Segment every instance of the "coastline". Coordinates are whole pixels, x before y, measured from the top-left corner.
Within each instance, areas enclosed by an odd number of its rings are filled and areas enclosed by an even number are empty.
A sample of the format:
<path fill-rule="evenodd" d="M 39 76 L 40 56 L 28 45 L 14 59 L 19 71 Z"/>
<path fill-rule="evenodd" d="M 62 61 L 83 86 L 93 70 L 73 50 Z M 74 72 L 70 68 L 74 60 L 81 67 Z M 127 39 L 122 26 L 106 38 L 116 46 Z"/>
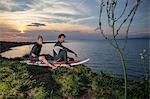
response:
<path fill-rule="evenodd" d="M 58 69 L 53 70 L 50 68 L 45 67 L 29 66 L 25 64 L 20 64 L 19 61 L 27 58 L 27 56 L 26 56 L 19 58 L 10 59 L 4 58 L 0 56 L 0 75 L 2 75 L 0 80 L 0 97 L 4 97 L 6 96 L 11 97 L 13 96 L 15 98 L 19 96 L 19 97 L 24 98 L 39 97 L 44 98 L 42 97 L 61 98 L 84 98 L 88 97 L 93 98 L 97 97 L 102 98 L 123 98 L 124 85 L 124 81 L 120 78 L 121 79 L 112 76 L 112 74 L 108 74 L 102 71 L 101 70 L 101 74 L 99 74 L 93 73 L 91 69 L 84 65 L 82 65 L 76 66 L 72 69 L 62 67 L 56 68 Z M 128 94 L 129 94 L 128 98 L 141 98 L 148 97 L 149 89 L 150 88 L 149 81 L 144 81 L 128 80 Z M 8 50 L 12 47 L 31 44 L 34 44 L 34 42 L 0 42 L 4 46 L 3 51 L 7 51 Z M 15 84 L 15 88 L 9 87 L 8 83 L 13 84 L 18 81 L 20 81 L 19 82 Z M 25 85 L 25 81 L 30 81 L 29 84 Z M 55 43 L 53 42 L 44 42 L 47 43 Z M 32 85 L 33 83 L 35 87 L 30 86 Z M 15 90 L 15 95 L 13 92 Z M 21 92 L 17 90 L 22 90 Z M 1 95 L 2 92 L 4 96 Z M 24 76 L 24 75 L 28 75 L 29 76 Z M 17 87 L 18 89 L 14 89 Z M 36 89 L 36 91 L 32 91 Z M 29 95 L 32 94 L 32 96 Z M 15 76 L 10 76 L 13 75 Z M 23 87 L 26 86 L 25 88 Z M 136 91 L 134 90 L 137 89 Z"/>
<path fill-rule="evenodd" d="M 25 45 L 34 44 L 36 42 L 14 42 L 4 41 L 0 41 L 0 53 L 10 50 L 11 47 L 15 47 Z M 43 42 L 43 44 L 48 43 L 57 43 L 55 42 Z"/>

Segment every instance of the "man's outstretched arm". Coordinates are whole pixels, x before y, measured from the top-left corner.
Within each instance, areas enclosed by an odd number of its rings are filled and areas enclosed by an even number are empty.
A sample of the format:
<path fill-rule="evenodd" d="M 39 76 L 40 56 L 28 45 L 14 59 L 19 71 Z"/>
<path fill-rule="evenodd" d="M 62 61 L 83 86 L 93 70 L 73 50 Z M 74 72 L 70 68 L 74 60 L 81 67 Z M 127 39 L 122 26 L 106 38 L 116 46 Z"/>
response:
<path fill-rule="evenodd" d="M 66 51 L 74 54 L 75 52 L 71 50 L 70 49 L 63 46 L 63 49 L 66 50 Z"/>
<path fill-rule="evenodd" d="M 77 54 L 73 51 L 68 48 L 65 48 L 67 47 L 62 46 L 64 50 L 66 50 L 68 52 L 73 53 L 77 58 Z"/>

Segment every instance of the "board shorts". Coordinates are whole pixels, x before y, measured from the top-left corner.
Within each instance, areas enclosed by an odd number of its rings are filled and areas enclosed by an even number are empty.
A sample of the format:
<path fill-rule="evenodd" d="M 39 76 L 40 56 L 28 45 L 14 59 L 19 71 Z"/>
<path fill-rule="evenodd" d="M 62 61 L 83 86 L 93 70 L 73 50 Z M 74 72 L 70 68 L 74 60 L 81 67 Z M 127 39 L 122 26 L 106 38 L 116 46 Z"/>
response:
<path fill-rule="evenodd" d="M 59 62 L 65 61 L 64 62 L 70 61 L 74 61 L 74 59 L 70 57 L 67 56 L 67 51 L 63 50 L 59 52 L 59 54 L 54 56 L 54 60 L 55 60 Z"/>

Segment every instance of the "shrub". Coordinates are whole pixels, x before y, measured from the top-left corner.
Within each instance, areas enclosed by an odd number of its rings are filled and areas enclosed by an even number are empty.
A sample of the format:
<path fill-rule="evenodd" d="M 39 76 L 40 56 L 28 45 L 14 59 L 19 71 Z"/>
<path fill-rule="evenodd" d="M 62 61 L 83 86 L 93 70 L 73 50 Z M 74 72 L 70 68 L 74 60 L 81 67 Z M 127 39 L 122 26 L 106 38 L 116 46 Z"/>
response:
<path fill-rule="evenodd" d="M 1 67 L 0 70 L 0 98 L 38 98 L 40 99 L 48 96 L 47 92 L 43 87 L 39 87 L 39 86 L 34 80 L 30 80 L 30 76 L 27 70 L 27 65 L 25 65 L 19 64 L 12 60 L 13 61 L 9 61 L 4 59 L 0 67 Z M 9 64 L 11 66 L 6 66 Z"/>
<path fill-rule="evenodd" d="M 106 96 L 105 95 L 107 96 L 105 97 L 115 97 L 113 98 L 120 97 L 121 95 L 122 98 L 122 95 L 121 94 L 123 93 L 121 92 L 123 88 L 123 87 L 118 84 L 121 82 L 116 81 L 118 80 L 113 77 L 110 77 L 110 75 L 103 73 L 100 74 L 102 75 L 98 75 L 93 78 L 92 83 L 92 92 L 98 95 Z M 120 88 L 121 90 L 119 90 Z"/>
<path fill-rule="evenodd" d="M 90 69 L 83 65 L 75 66 L 73 69 L 69 69 L 64 67 L 60 67 L 54 70 L 53 70 L 49 68 L 37 67 L 31 68 L 31 67 L 27 69 L 28 66 L 24 64 L 19 64 L 18 61 L 2 58 L 0 66 L 0 99 L 3 98 L 34 98 L 40 98 L 38 99 L 45 98 L 55 99 L 66 98 L 79 98 L 85 95 L 87 95 L 98 98 L 113 98 L 122 99 L 124 95 L 124 90 L 123 79 L 117 79 L 108 72 L 101 72 L 101 74 L 94 74 Z M 147 98 L 149 94 L 149 81 L 136 81 L 138 82 L 128 80 L 128 88 L 127 86 L 128 93 L 128 97 L 126 97 L 130 99 L 135 98 Z"/>
<path fill-rule="evenodd" d="M 68 75 L 64 77 L 62 77 L 64 78 L 59 80 L 61 87 L 60 91 L 63 95 L 64 96 L 75 96 L 79 95 L 80 91 L 79 84 L 79 78 L 73 75 Z"/>

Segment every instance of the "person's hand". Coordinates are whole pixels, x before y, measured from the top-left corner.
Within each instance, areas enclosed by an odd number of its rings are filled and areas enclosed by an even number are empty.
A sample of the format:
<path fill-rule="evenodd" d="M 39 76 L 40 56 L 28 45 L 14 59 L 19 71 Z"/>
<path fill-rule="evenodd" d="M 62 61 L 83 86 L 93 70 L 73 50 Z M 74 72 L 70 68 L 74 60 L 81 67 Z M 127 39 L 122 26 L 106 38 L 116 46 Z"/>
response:
<path fill-rule="evenodd" d="M 77 57 L 79 56 L 75 53 L 74 52 L 75 57 Z"/>
<path fill-rule="evenodd" d="M 37 57 L 36 56 L 33 52 L 32 55 L 33 57 Z"/>

